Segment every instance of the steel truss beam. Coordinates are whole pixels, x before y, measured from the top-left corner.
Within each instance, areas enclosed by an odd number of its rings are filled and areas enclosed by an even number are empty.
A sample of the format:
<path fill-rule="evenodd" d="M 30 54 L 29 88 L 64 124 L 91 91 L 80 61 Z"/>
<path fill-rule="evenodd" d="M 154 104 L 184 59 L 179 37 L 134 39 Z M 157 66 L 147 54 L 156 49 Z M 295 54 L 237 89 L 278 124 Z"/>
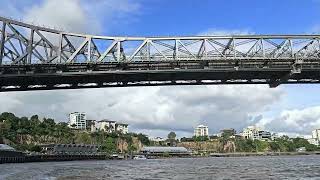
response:
<path fill-rule="evenodd" d="M 36 77 L 59 72 L 63 76 L 73 71 L 86 72 L 106 71 L 138 71 L 171 70 L 176 71 L 183 68 L 188 75 L 188 69 L 219 71 L 224 68 L 226 77 L 221 77 L 221 84 L 228 81 L 237 82 L 242 80 L 247 84 L 251 84 L 254 78 L 236 77 L 240 79 L 228 79 L 227 70 L 232 69 L 242 72 L 253 68 L 257 72 L 270 72 L 274 69 L 281 70 L 281 73 L 263 77 L 259 80 L 275 87 L 282 83 L 287 83 L 293 80 L 300 84 L 303 71 L 317 72 L 320 64 L 320 35 L 250 35 L 228 36 L 199 36 L 177 37 L 120 37 L 98 36 L 70 33 L 32 25 L 6 18 L 0 16 L 0 79 L 0 86 L 5 90 L 7 86 L 7 75 L 18 76 L 25 74 Z M 310 77 L 302 76 L 309 81 L 315 82 L 318 77 L 314 76 Z M 29 85 L 44 86 L 48 89 L 50 83 L 40 84 L 30 84 L 36 82 L 30 82 Z M 201 83 L 204 78 L 188 78 Z M 115 83 L 112 81 L 99 82 L 100 86 L 104 83 Z M 140 83 L 139 79 L 131 83 Z M 85 68 L 77 68 L 86 64 Z M 138 85 L 146 85 L 145 82 Z M 161 81 L 171 80 L 169 78 Z"/>

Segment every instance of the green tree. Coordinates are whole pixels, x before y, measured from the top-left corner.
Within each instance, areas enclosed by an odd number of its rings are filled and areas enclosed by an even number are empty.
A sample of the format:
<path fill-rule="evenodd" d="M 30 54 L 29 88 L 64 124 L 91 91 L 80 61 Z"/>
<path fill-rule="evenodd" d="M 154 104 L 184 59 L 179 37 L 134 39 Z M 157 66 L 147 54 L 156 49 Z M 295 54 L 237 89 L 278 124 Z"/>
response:
<path fill-rule="evenodd" d="M 111 133 L 109 134 L 102 131 L 98 131 L 91 134 L 82 132 L 80 133 L 72 129 L 65 123 L 55 123 L 54 119 L 48 118 L 43 118 L 42 122 L 37 115 L 34 115 L 29 118 L 25 117 L 17 117 L 11 113 L 7 112 L 0 114 L 0 142 L 2 138 L 10 140 L 13 144 L 13 146 L 20 150 L 38 151 L 40 150 L 37 144 L 60 143 L 64 144 L 73 143 L 77 143 L 90 144 L 92 143 L 100 145 L 106 150 L 110 152 L 117 152 L 117 147 L 115 142 L 120 138 L 124 140 L 128 143 L 128 151 L 135 151 L 137 146 L 133 142 L 133 137 L 135 137 L 144 145 L 149 145 L 150 142 L 147 136 L 143 134 L 128 133 L 128 134 Z"/>
<path fill-rule="evenodd" d="M 256 151 L 256 147 L 251 139 L 242 139 L 238 138 L 235 140 L 236 150 L 239 152 L 252 152 Z"/>
<path fill-rule="evenodd" d="M 102 147 L 104 151 L 110 154 L 116 152 L 116 147 L 114 139 L 112 137 L 108 137 L 103 145 L 103 147 Z"/>
<path fill-rule="evenodd" d="M 131 154 L 135 151 L 137 150 L 137 148 L 131 144 L 129 144 L 128 147 L 128 153 Z"/>
<path fill-rule="evenodd" d="M 146 146 L 150 145 L 150 141 L 148 137 L 145 135 L 141 133 L 140 133 L 136 136 L 139 138 L 137 139 L 141 141 L 140 142 L 144 145 L 148 145 Z"/>
<path fill-rule="evenodd" d="M 175 140 L 176 138 L 176 133 L 174 132 L 170 132 L 167 137 L 168 137 L 169 140 Z"/>
<path fill-rule="evenodd" d="M 270 147 L 268 142 L 266 141 L 254 140 L 254 144 L 257 152 L 264 152 L 268 150 L 269 148 Z"/>
<path fill-rule="evenodd" d="M 208 136 L 193 136 L 193 140 L 197 142 L 205 141 L 209 140 Z"/>
<path fill-rule="evenodd" d="M 293 138 L 292 141 L 295 147 L 295 148 L 306 147 L 308 144 L 309 146 L 309 143 L 306 139 L 302 138 L 298 138 L 300 137 L 296 138 Z"/>
<path fill-rule="evenodd" d="M 306 151 L 319 151 L 320 149 L 320 147 L 315 146 L 317 145 L 309 144 L 308 144 L 304 147 L 306 147 Z"/>
<path fill-rule="evenodd" d="M 91 144 L 92 142 L 91 136 L 87 133 L 85 132 L 80 132 L 82 133 L 77 133 L 76 136 L 75 142 L 79 144 Z"/>
<path fill-rule="evenodd" d="M 276 142 L 270 142 L 270 149 L 271 151 L 276 152 L 280 151 L 280 145 Z"/>

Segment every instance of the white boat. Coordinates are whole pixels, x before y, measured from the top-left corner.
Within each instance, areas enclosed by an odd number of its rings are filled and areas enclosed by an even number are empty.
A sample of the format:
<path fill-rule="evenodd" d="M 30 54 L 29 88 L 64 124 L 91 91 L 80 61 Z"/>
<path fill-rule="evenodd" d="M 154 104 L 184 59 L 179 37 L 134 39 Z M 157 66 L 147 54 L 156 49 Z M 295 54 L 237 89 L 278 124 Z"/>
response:
<path fill-rule="evenodd" d="M 137 155 L 133 157 L 133 159 L 138 160 L 145 160 L 148 158 L 144 155 Z"/>

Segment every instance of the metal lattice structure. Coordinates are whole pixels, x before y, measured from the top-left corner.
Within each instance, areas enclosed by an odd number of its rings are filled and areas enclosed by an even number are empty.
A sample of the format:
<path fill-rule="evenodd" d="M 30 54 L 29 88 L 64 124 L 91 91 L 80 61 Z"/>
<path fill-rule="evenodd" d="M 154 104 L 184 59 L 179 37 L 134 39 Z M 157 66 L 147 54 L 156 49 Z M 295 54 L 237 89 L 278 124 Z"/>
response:
<path fill-rule="evenodd" d="M 221 36 L 169 37 L 119 37 L 97 36 L 63 32 L 58 30 L 33 25 L 5 18 L 0 17 L 0 91 L 34 90 L 107 87 L 126 86 L 185 85 L 210 84 L 267 84 L 271 87 L 275 87 L 282 83 L 319 83 L 320 77 L 319 73 L 320 67 L 320 35 L 255 35 Z"/>

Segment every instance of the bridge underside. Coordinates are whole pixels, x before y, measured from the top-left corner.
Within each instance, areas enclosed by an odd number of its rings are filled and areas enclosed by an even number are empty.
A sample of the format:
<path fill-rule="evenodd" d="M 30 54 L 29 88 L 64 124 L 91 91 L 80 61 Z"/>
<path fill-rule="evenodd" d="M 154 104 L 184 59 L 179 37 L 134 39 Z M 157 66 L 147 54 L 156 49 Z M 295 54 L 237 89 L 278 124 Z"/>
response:
<path fill-rule="evenodd" d="M 268 67 L 265 67 L 263 61 L 257 61 L 254 65 L 251 60 L 250 63 L 243 62 L 239 64 L 237 61 L 206 61 L 159 62 L 145 62 L 123 63 L 108 63 L 92 64 L 82 63 L 63 65 L 52 64 L 30 65 L 20 65 L 0 66 L 0 91 L 17 91 L 40 90 L 63 89 L 93 88 L 110 87 L 145 86 L 184 85 L 201 85 L 224 84 L 268 84 L 272 87 L 276 87 L 280 84 L 310 83 L 320 83 L 320 65 L 311 62 L 304 64 L 303 71 L 296 73 L 292 73 L 291 62 L 284 61 L 282 62 L 278 61 L 273 63 L 269 63 Z"/>

